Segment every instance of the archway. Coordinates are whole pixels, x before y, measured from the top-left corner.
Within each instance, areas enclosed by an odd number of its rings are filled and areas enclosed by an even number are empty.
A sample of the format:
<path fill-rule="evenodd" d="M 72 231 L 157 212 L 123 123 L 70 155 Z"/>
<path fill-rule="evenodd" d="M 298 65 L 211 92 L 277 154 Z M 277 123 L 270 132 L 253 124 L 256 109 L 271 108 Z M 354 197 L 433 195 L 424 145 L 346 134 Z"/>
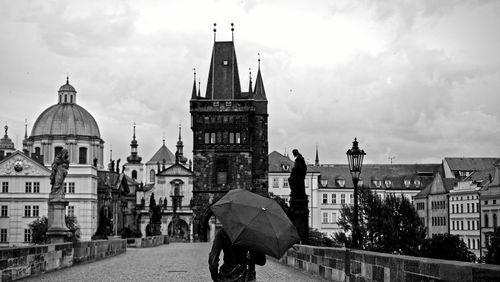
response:
<path fill-rule="evenodd" d="M 188 240 L 189 239 L 190 229 L 189 231 L 189 226 L 186 222 L 186 221 L 177 216 L 172 219 L 168 225 L 167 232 L 168 232 L 168 236 L 172 238 Z"/>

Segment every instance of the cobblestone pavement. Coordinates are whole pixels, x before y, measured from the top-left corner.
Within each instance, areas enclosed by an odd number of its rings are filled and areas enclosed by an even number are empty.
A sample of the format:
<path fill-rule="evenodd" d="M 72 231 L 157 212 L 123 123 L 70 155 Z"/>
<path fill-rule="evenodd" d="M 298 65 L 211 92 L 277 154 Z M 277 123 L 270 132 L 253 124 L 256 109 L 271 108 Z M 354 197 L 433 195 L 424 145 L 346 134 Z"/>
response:
<path fill-rule="evenodd" d="M 90 281 L 94 282 L 101 281 L 181 281 L 185 282 L 194 281 L 211 281 L 208 269 L 208 254 L 211 247 L 210 243 L 174 243 L 151 248 L 128 248 L 125 254 L 91 263 L 80 265 L 30 278 L 22 281 Z M 318 277 L 312 276 L 278 263 L 268 258 L 266 265 L 257 267 L 257 281 L 289 282 L 296 281 L 306 282 L 311 281 L 323 281 Z"/>

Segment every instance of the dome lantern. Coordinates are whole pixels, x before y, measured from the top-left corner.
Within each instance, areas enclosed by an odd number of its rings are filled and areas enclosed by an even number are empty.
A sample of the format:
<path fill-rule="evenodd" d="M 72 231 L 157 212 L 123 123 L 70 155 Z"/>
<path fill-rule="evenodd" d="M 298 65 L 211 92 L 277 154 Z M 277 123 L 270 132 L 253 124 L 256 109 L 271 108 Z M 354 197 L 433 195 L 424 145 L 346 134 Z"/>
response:
<path fill-rule="evenodd" d="M 69 76 L 67 76 L 66 84 L 62 85 L 59 90 L 58 93 L 58 104 L 76 104 L 76 93 L 77 93 L 75 89 L 72 85 L 69 84 Z"/>

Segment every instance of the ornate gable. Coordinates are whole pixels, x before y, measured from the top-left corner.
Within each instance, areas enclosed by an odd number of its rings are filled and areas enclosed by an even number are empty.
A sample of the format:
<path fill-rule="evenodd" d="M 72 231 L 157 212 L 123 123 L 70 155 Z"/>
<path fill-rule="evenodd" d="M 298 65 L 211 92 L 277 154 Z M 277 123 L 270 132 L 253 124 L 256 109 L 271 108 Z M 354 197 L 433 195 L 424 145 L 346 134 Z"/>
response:
<path fill-rule="evenodd" d="M 0 175 L 15 176 L 23 176 L 27 175 L 38 176 L 50 176 L 51 171 L 42 165 L 30 158 L 20 151 L 16 151 L 11 155 L 1 161 L 0 162 Z"/>
<path fill-rule="evenodd" d="M 167 168 L 158 174 L 158 176 L 190 176 L 194 173 L 182 165 L 178 164 L 175 164 Z"/>

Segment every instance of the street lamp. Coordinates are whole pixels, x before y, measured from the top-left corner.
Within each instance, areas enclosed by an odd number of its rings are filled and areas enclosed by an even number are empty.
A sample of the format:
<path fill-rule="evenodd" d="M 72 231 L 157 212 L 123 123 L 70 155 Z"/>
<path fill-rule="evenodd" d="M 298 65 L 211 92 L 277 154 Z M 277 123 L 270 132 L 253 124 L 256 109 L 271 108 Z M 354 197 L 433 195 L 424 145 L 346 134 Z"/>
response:
<path fill-rule="evenodd" d="M 356 137 L 353 142 L 353 146 L 346 153 L 349 165 L 349 169 L 351 174 L 354 187 L 354 208 L 353 231 L 352 237 L 353 243 L 354 248 L 360 248 L 360 238 L 358 216 L 358 183 L 363 161 L 363 159 L 366 154 L 364 151 L 359 149 Z"/>

